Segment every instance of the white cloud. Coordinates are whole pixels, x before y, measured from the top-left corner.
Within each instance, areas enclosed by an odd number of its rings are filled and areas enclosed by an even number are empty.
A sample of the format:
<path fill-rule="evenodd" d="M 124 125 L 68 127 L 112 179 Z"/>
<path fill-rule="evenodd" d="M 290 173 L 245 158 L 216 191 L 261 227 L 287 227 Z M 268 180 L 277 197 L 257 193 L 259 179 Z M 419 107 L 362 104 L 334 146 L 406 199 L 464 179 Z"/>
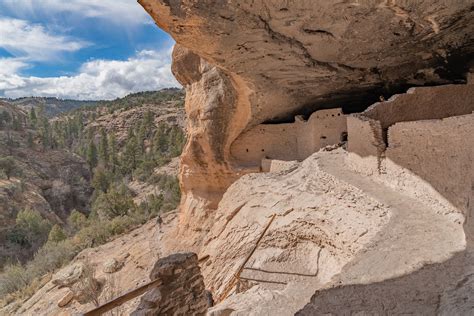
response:
<path fill-rule="evenodd" d="M 129 93 L 150 90 L 156 90 L 167 87 L 178 87 L 179 85 L 173 76 L 170 69 L 171 59 L 171 50 L 162 51 L 140 51 L 133 57 L 123 61 L 113 60 L 95 60 L 83 64 L 77 75 L 45 78 L 33 77 L 24 77 L 16 73 L 6 71 L 0 77 L 0 94 L 2 90 L 5 97 L 15 98 L 25 96 L 52 96 L 56 97 L 87 100 L 112 99 L 124 96 Z M 15 61 L 8 61 L 3 58 L 3 63 L 9 66 L 11 70 L 15 70 Z M 17 70 L 24 66 L 17 64 Z M 0 61 L 0 69 L 2 66 L 2 59 Z"/>
<path fill-rule="evenodd" d="M 53 15 L 59 13 L 69 13 L 83 17 L 96 18 L 101 18 L 116 24 L 121 24 L 125 22 L 128 24 L 138 24 L 147 23 L 150 18 L 141 6 L 134 0 L 3 0 L 2 6 L 6 8 L 18 15 L 23 16 Z"/>
<path fill-rule="evenodd" d="M 20 70 L 27 67 L 28 65 L 23 58 L 0 58 L 0 75 L 6 75 L 14 73 L 16 73 Z"/>
<path fill-rule="evenodd" d="M 27 21 L 10 18 L 0 17 L 0 47 L 4 49 L 13 55 L 26 57 L 30 60 L 34 60 L 38 61 L 49 60 L 56 57 L 63 52 L 73 52 L 78 50 L 88 44 L 84 42 L 59 35 L 49 34 L 42 25 L 31 24 Z"/>

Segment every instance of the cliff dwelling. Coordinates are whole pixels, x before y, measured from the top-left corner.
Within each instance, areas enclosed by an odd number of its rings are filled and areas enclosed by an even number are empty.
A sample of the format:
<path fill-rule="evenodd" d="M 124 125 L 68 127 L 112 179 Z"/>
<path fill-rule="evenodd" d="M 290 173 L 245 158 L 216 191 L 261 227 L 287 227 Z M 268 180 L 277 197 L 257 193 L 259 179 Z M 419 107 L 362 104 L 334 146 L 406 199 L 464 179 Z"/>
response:
<path fill-rule="evenodd" d="M 325 146 L 330 145 L 337 144 L 344 140 L 347 133 L 346 117 L 340 108 L 334 109 L 319 110 L 311 114 L 307 121 L 303 116 L 296 116 L 294 123 L 264 124 L 258 125 L 245 132 L 236 139 L 231 147 L 231 153 L 239 165 L 244 165 L 247 167 L 260 167 L 263 160 L 302 161 Z M 264 171 L 269 168 L 263 168 Z"/>
<path fill-rule="evenodd" d="M 149 92 L 135 96 L 140 106 L 129 108 L 128 97 L 116 101 L 117 112 L 97 106 L 98 113 L 86 111 L 76 125 L 89 127 L 79 131 L 64 155 L 81 151 L 90 180 L 90 212 L 64 231 L 78 231 L 59 242 L 79 241 L 83 251 L 68 265 L 53 274 L 50 280 L 15 313 L 55 315 L 95 309 L 93 301 L 82 305 L 79 275 L 70 290 L 56 285 L 70 281 L 77 260 L 91 263 L 99 281 L 110 274 L 101 294 L 104 299 L 116 275 L 126 293 L 148 291 L 138 302 L 131 299 L 123 307 L 140 315 L 160 313 L 226 315 L 473 315 L 474 305 L 474 9 L 473 0 L 448 1 L 434 0 L 319 1 L 303 0 L 137 0 L 173 43 L 171 71 L 182 89 L 162 95 Z M 36 194 L 24 195 L 9 178 L 0 180 L 16 203 Z M 26 148 L 18 153 L 19 160 L 31 156 L 26 133 L 16 132 Z M 121 234 L 113 241 L 99 235 L 101 228 Z M 66 131 L 69 125 L 57 125 L 51 130 Z M 135 230 L 121 233 L 126 223 Z M 84 191 L 79 180 L 77 192 Z M 103 239 L 103 246 L 93 243 Z M 47 163 L 53 170 L 57 164 Z"/>
<path fill-rule="evenodd" d="M 412 88 L 405 94 L 396 95 L 387 101 L 374 104 L 362 113 L 349 115 L 347 119 L 349 163 L 353 169 L 366 174 L 394 174 L 397 167 L 402 167 L 428 182 L 431 186 L 452 204 L 463 211 L 468 210 L 470 189 L 472 179 L 467 175 L 471 174 L 474 151 L 472 147 L 472 136 L 474 132 L 474 90 L 472 85 L 445 85 L 447 86 Z"/>

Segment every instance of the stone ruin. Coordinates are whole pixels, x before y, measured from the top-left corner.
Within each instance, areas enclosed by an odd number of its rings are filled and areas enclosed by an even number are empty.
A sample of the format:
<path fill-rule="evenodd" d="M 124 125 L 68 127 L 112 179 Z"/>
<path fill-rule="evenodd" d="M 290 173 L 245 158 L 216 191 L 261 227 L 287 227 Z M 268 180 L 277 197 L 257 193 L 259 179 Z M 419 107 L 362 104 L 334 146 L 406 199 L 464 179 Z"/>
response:
<path fill-rule="evenodd" d="M 374 104 L 362 113 L 349 115 L 347 120 L 348 130 L 348 150 L 350 154 L 347 162 L 353 169 L 364 174 L 388 175 L 401 172 L 399 166 L 407 169 L 414 175 L 426 181 L 445 199 L 456 208 L 465 212 L 468 207 L 471 184 L 474 173 L 472 162 L 474 157 L 474 150 L 472 146 L 472 136 L 474 132 L 474 85 L 445 85 L 447 86 L 411 88 L 406 94 L 396 95 L 387 101 Z"/>
<path fill-rule="evenodd" d="M 159 286 L 151 290 L 143 296 L 137 310 L 131 314 L 135 316 L 156 315 L 205 315 L 206 311 L 209 306 L 209 297 L 205 289 L 203 280 L 198 263 L 197 255 L 193 253 L 177 253 L 161 259 L 156 263 L 150 274 L 150 280 L 162 279 L 162 281 Z"/>
<path fill-rule="evenodd" d="M 261 168 L 263 172 L 270 171 L 269 163 L 274 160 L 287 161 L 302 161 L 318 150 L 328 145 L 338 144 L 344 139 L 347 132 L 346 117 L 340 108 L 315 111 L 311 114 L 308 120 L 305 120 L 303 116 L 296 116 L 294 123 L 266 124 L 260 124 L 252 128 L 237 138 L 231 147 L 231 153 L 237 164 L 248 167 Z M 278 162 L 274 163 L 276 170 L 280 170 L 281 166 L 277 168 Z"/>

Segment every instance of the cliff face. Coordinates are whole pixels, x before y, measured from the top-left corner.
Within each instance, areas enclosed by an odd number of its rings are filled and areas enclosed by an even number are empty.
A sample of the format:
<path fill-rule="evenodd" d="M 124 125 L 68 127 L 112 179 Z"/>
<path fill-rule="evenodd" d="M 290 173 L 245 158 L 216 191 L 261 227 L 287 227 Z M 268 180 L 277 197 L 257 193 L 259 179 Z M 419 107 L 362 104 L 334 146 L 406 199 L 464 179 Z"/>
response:
<path fill-rule="evenodd" d="M 207 231 L 209 227 L 204 224 L 209 216 L 205 210 L 215 209 L 225 190 L 238 178 L 249 171 L 246 165 L 231 155 L 230 147 L 243 132 L 263 122 L 289 121 L 296 114 L 309 114 L 320 108 L 342 107 L 345 112 L 361 111 L 382 95 L 386 96 L 405 90 L 407 86 L 441 84 L 463 81 L 467 65 L 464 61 L 472 56 L 474 31 L 472 1 L 467 0 L 450 3 L 435 0 L 423 1 L 328 1 L 247 0 L 237 1 L 205 0 L 138 0 L 161 28 L 170 33 L 177 43 L 173 55 L 173 72 L 186 89 L 186 110 L 188 114 L 190 137 L 182 158 L 181 182 L 184 193 L 180 228 L 186 230 Z"/>

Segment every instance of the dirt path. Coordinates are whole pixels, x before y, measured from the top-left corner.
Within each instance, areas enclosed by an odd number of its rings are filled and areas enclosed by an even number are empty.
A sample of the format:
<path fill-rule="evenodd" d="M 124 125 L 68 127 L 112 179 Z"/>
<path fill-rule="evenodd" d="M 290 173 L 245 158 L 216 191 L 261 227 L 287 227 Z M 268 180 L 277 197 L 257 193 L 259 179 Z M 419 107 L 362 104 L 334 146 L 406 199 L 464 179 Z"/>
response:
<path fill-rule="evenodd" d="M 371 245 L 360 253 L 357 258 L 345 267 L 339 279 L 346 283 L 362 283 L 375 282 L 405 274 L 418 269 L 428 263 L 445 261 L 455 253 L 464 249 L 465 241 L 462 225 L 454 222 L 445 216 L 437 214 L 433 209 L 418 201 L 360 174 L 347 170 L 345 162 L 346 153 L 342 150 L 336 150 L 320 156 L 320 164 L 321 168 L 339 179 L 360 189 L 368 195 L 391 208 L 392 216 L 388 225 L 376 237 Z"/>

